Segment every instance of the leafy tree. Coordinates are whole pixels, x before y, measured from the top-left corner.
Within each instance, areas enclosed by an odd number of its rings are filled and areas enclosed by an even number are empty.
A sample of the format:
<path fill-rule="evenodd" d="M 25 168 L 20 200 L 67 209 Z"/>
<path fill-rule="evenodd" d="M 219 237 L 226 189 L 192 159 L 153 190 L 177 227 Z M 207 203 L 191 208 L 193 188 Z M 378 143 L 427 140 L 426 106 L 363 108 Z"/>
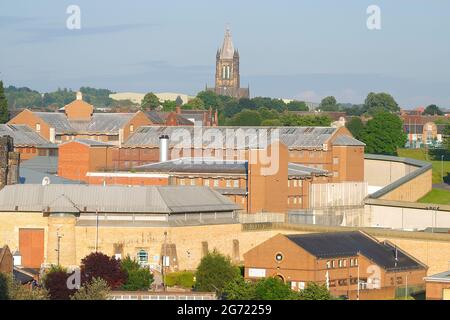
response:
<path fill-rule="evenodd" d="M 290 289 L 291 288 L 280 279 L 276 278 L 267 278 L 260 280 L 256 283 L 255 290 L 255 295 L 257 300 L 294 300 L 298 299 L 298 294 Z"/>
<path fill-rule="evenodd" d="M 51 300 L 69 300 L 71 295 L 77 291 L 74 289 L 70 290 L 67 286 L 67 280 L 70 276 L 65 269 L 59 266 L 51 268 L 45 275 L 43 278 L 43 283 L 45 288 L 48 292 L 49 296 Z"/>
<path fill-rule="evenodd" d="M 84 282 L 89 282 L 95 278 L 101 278 L 106 281 L 110 288 L 115 289 L 121 287 L 126 281 L 126 273 L 121 268 L 120 262 L 113 257 L 109 257 L 101 252 L 94 252 L 82 259 L 81 271 L 83 278 Z"/>
<path fill-rule="evenodd" d="M 21 108 L 27 108 L 44 107 L 43 102 L 41 94 L 38 91 L 32 90 L 26 87 L 17 88 L 13 86 L 8 86 L 4 91 L 10 109 Z"/>
<path fill-rule="evenodd" d="M 337 101 L 335 97 L 333 96 L 328 96 L 324 98 L 323 98 L 320 104 L 319 109 L 323 111 L 338 111 Z"/>
<path fill-rule="evenodd" d="M 426 107 L 423 113 L 423 115 L 441 115 L 445 114 L 443 112 L 437 105 L 433 104 Z"/>
<path fill-rule="evenodd" d="M 202 91 L 197 94 L 197 98 L 201 100 L 202 101 L 204 106 L 209 107 L 207 108 L 212 107 L 213 109 L 217 109 L 221 107 L 223 103 L 220 97 L 215 92 L 211 91 Z"/>
<path fill-rule="evenodd" d="M 153 110 L 159 107 L 160 105 L 160 101 L 159 99 L 154 93 L 150 92 L 151 93 L 147 93 L 142 100 L 141 105 L 141 109 L 144 110 Z"/>
<path fill-rule="evenodd" d="M 350 104 L 348 105 L 341 105 L 341 109 L 347 114 L 345 115 L 354 116 L 360 116 L 366 112 L 366 110 L 365 105 L 354 105 Z"/>
<path fill-rule="evenodd" d="M 365 108 L 371 115 L 375 114 L 379 112 L 396 112 L 400 110 L 400 109 L 397 103 L 391 95 L 386 93 L 376 93 L 370 92 L 365 101 Z"/>
<path fill-rule="evenodd" d="M 261 126 L 279 127 L 283 125 L 281 121 L 282 120 L 276 119 L 266 119 L 261 122 Z"/>
<path fill-rule="evenodd" d="M 330 293 L 326 286 L 327 285 L 322 285 L 315 283 L 309 283 L 305 289 L 301 291 L 300 291 L 299 295 L 301 300 L 333 300 L 335 299 Z"/>
<path fill-rule="evenodd" d="M 8 102 L 5 96 L 4 90 L 3 83 L 4 82 L 0 81 L 0 123 L 5 123 L 9 121 L 9 117 Z"/>
<path fill-rule="evenodd" d="M 176 105 L 177 106 L 181 106 L 183 105 L 183 101 L 181 97 L 179 96 L 178 95 L 175 101 Z"/>
<path fill-rule="evenodd" d="M 122 289 L 129 291 L 148 290 L 153 282 L 154 280 L 153 276 L 149 269 L 145 268 L 142 268 L 138 262 L 130 258 L 130 256 L 128 256 L 121 261 L 121 269 L 126 273 L 127 277 L 126 282 L 122 285 Z"/>
<path fill-rule="evenodd" d="M 450 152 L 450 123 L 448 123 L 445 128 L 444 130 L 443 137 L 443 144 L 445 149 L 449 152 Z"/>
<path fill-rule="evenodd" d="M 228 300 L 256 300 L 255 284 L 249 281 L 245 281 L 243 277 L 240 276 L 227 283 L 224 289 L 224 297 Z"/>
<path fill-rule="evenodd" d="M 0 300 L 48 300 L 49 298 L 47 290 L 38 287 L 34 288 L 30 288 L 21 284 L 21 283 L 15 280 L 12 274 L 2 273 L 0 271 Z"/>
<path fill-rule="evenodd" d="M 407 140 L 406 134 L 404 133 L 402 120 L 396 115 L 388 112 L 379 112 L 372 119 L 368 121 L 362 133 L 360 138 L 366 145 L 366 152 L 368 153 L 392 155 L 396 155 L 397 149 L 404 146 Z"/>
<path fill-rule="evenodd" d="M 309 109 L 306 104 L 305 102 L 301 101 L 297 101 L 293 100 L 295 101 L 290 101 L 287 105 L 287 109 L 290 111 L 308 111 Z"/>
<path fill-rule="evenodd" d="M 280 117 L 280 121 L 282 122 L 283 126 L 330 126 L 332 121 L 330 117 L 326 116 L 304 115 L 304 116 L 293 114 L 285 114 Z"/>
<path fill-rule="evenodd" d="M 69 298 L 72 300 L 107 300 L 110 289 L 106 281 L 101 278 L 93 278 L 90 282 L 85 284 L 76 292 Z"/>
<path fill-rule="evenodd" d="M 73 91 L 66 88 L 62 89 L 58 88 L 56 92 L 45 93 L 43 97 L 43 103 L 45 107 L 50 107 L 53 109 L 60 108 L 68 104 L 76 99 L 76 93 Z"/>
<path fill-rule="evenodd" d="M 286 110 L 286 105 L 283 100 L 279 99 L 274 99 L 267 97 L 256 97 L 252 99 L 251 99 L 255 109 L 259 109 L 264 108 L 272 110 L 275 110 L 279 112 L 282 112 Z M 250 106 L 250 110 L 253 107 L 253 106 Z M 245 103 L 245 100 L 243 100 L 243 103 Z"/>
<path fill-rule="evenodd" d="M 352 117 L 346 124 L 347 129 L 349 129 L 349 130 L 356 139 L 360 139 L 362 132 L 364 129 L 364 125 L 360 117 Z"/>
<path fill-rule="evenodd" d="M 237 126 L 258 126 L 262 123 L 262 119 L 260 115 L 257 111 L 253 110 L 247 110 L 245 109 L 239 113 L 229 120 L 228 125 Z"/>
<path fill-rule="evenodd" d="M 242 98 L 238 101 L 240 109 L 240 110 L 247 109 L 251 110 L 255 110 L 256 108 L 256 103 L 251 99 L 246 98 Z"/>
<path fill-rule="evenodd" d="M 194 98 L 190 100 L 185 104 L 182 107 L 182 109 L 192 110 L 196 110 L 198 109 L 202 110 L 205 109 L 205 105 L 203 101 L 201 99 L 197 98 Z"/>
<path fill-rule="evenodd" d="M 201 291 L 208 292 L 215 291 L 218 295 L 222 295 L 223 290 L 228 283 L 240 276 L 239 268 L 232 264 L 230 258 L 225 256 L 214 250 L 203 257 L 196 271 L 196 282 L 195 287 L 197 291 Z"/>
<path fill-rule="evenodd" d="M 162 103 L 163 111 L 174 111 L 176 109 L 177 105 L 176 101 L 173 101 L 167 100 Z"/>
<path fill-rule="evenodd" d="M 113 93 L 115 93 L 107 89 L 99 89 L 88 87 L 81 87 L 79 92 L 82 92 L 83 96 L 83 100 L 97 107 L 108 107 L 114 104 L 114 100 L 108 96 Z"/>
<path fill-rule="evenodd" d="M 279 119 L 280 115 L 276 110 L 265 108 L 267 107 L 263 107 L 257 110 L 260 115 L 262 120 L 266 120 Z"/>

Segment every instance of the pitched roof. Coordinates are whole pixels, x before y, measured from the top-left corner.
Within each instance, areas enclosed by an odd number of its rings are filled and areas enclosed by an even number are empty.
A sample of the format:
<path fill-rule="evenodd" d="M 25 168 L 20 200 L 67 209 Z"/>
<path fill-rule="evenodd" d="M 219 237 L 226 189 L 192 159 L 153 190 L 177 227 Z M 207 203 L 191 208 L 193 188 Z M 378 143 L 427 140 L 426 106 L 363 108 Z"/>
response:
<path fill-rule="evenodd" d="M 438 282 L 450 282 L 450 271 L 447 271 L 443 272 L 426 277 L 425 276 L 425 281 Z"/>
<path fill-rule="evenodd" d="M 352 137 L 344 135 L 340 135 L 333 141 L 333 145 L 338 146 L 365 146 L 365 143 L 362 142 Z"/>
<path fill-rule="evenodd" d="M 79 208 L 84 212 L 130 213 L 148 213 L 163 214 L 236 211 L 240 207 L 226 197 L 207 187 L 193 186 L 107 186 L 85 185 L 57 185 L 51 184 L 46 186 L 38 185 L 7 185 L 0 192 L 0 211 L 22 211 L 57 213 L 63 212 L 68 213 L 74 213 L 75 208 Z"/>
<path fill-rule="evenodd" d="M 233 59 L 235 51 L 234 48 L 232 41 L 231 33 L 229 28 L 227 28 L 225 34 L 223 43 L 222 47 L 220 51 L 220 58 L 223 59 Z"/>
<path fill-rule="evenodd" d="M 20 166 L 20 170 L 24 169 L 24 168 L 44 173 L 56 174 L 58 170 L 58 157 L 54 156 L 36 156 L 28 160 L 21 162 Z"/>
<path fill-rule="evenodd" d="M 230 161 L 211 158 L 181 158 L 163 162 L 153 163 L 140 166 L 133 168 L 137 171 L 154 172 L 165 172 L 208 173 L 225 173 L 246 174 L 248 165 L 246 161 Z"/>
<path fill-rule="evenodd" d="M 19 175 L 20 175 L 19 180 L 20 184 L 42 184 L 42 182 L 45 177 L 49 178 L 51 183 L 56 184 L 84 184 L 84 182 L 80 181 L 67 179 L 56 175 L 56 174 L 42 172 L 24 167 L 20 166 Z"/>
<path fill-rule="evenodd" d="M 49 141 L 44 138 L 34 131 L 25 125 L 4 124 L 0 124 L 0 136 L 5 136 L 7 135 L 12 137 L 15 146 L 37 146 L 48 145 Z"/>
<path fill-rule="evenodd" d="M 210 146 L 210 141 L 202 139 L 206 132 L 214 133 L 219 131 L 223 137 L 232 136 L 236 141 L 236 136 L 239 135 L 245 139 L 245 143 L 237 145 L 237 149 L 247 149 L 250 147 L 263 147 L 271 142 L 272 134 L 276 140 L 278 132 L 280 141 L 290 149 L 299 149 L 303 148 L 314 149 L 323 149 L 323 145 L 336 133 L 337 129 L 330 127 L 226 127 L 202 128 L 203 136 L 194 135 L 198 129 L 191 126 L 181 126 L 177 127 L 163 126 L 142 126 L 136 130 L 132 136 L 122 145 L 125 147 L 132 147 L 136 146 L 145 147 L 159 147 L 159 137 L 162 135 L 168 135 L 170 139 L 169 144 L 170 147 L 179 146 L 179 138 L 186 134 L 190 136 L 193 145 L 197 145 Z M 267 137 L 267 143 L 262 140 L 258 145 L 258 137 L 261 136 Z M 248 134 L 246 139 L 244 134 Z M 174 136 L 174 141 L 171 140 Z"/>
<path fill-rule="evenodd" d="M 359 231 L 352 231 L 350 232 L 338 232 L 292 235 L 285 236 L 290 240 L 313 255 L 319 258 L 333 258 L 353 256 L 360 254 L 364 256 L 378 265 L 388 271 L 425 268 L 426 266 L 400 249 L 396 247 L 388 241 L 380 242 L 366 234 Z M 395 259 L 397 253 L 397 261 Z"/>
<path fill-rule="evenodd" d="M 323 175 L 327 175 L 330 173 L 326 170 L 324 170 L 311 167 L 294 163 L 288 163 L 288 175 L 291 176 L 302 176 Z"/>
<path fill-rule="evenodd" d="M 63 143 L 60 145 L 64 145 L 70 143 L 76 142 L 93 147 L 100 146 L 100 147 L 113 146 L 112 144 L 105 142 L 95 140 L 87 139 L 75 139 Z"/>

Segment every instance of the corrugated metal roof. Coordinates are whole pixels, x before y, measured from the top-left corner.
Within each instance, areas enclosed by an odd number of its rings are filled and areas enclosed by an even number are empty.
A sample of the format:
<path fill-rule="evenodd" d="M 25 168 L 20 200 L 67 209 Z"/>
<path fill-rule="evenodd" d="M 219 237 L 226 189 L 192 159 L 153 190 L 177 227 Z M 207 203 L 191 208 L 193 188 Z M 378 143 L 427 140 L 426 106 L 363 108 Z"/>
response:
<path fill-rule="evenodd" d="M 67 117 L 64 113 L 50 112 L 32 112 L 35 114 L 43 120 L 53 128 L 55 128 L 56 133 L 69 132 L 73 132 L 74 130 Z"/>
<path fill-rule="evenodd" d="M 5 136 L 7 135 L 12 137 L 15 146 L 39 146 L 48 145 L 49 141 L 42 137 L 37 133 L 25 125 L 0 124 L 0 136 Z"/>
<path fill-rule="evenodd" d="M 84 184 L 84 182 L 79 181 L 75 180 L 71 180 L 57 176 L 57 175 L 49 173 L 41 172 L 21 166 L 19 172 L 20 177 L 19 178 L 19 182 L 22 184 L 42 184 L 43 178 L 48 177 L 51 183 L 56 184 Z"/>
<path fill-rule="evenodd" d="M 56 156 L 36 156 L 28 160 L 21 162 L 20 167 L 20 171 L 24 168 L 44 173 L 56 174 L 58 170 L 58 157 Z"/>
<path fill-rule="evenodd" d="M 238 149 L 246 149 L 250 147 L 264 147 L 266 141 L 270 144 L 273 131 L 278 130 L 280 141 L 291 149 L 302 148 L 317 148 L 322 149 L 325 142 L 336 132 L 337 128 L 325 127 L 216 127 L 212 128 L 201 128 L 202 132 L 214 133 L 214 131 L 222 133 L 223 138 L 228 136 L 234 139 Z M 143 146 L 148 147 L 159 147 L 159 137 L 162 135 L 168 135 L 170 139 L 169 144 L 170 147 L 179 146 L 180 138 L 186 134 L 190 136 L 191 140 L 194 145 L 202 145 L 205 147 L 209 146 L 211 141 L 208 141 L 201 136 L 193 133 L 201 129 L 190 126 L 180 127 L 158 126 L 144 126 L 137 129 L 133 135 L 124 143 L 125 147 Z M 245 143 L 237 143 L 236 137 L 240 135 L 241 138 L 245 139 Z M 260 136 L 266 138 L 259 141 Z"/>
<path fill-rule="evenodd" d="M 178 172 L 207 173 L 227 173 L 246 174 L 248 165 L 246 161 L 238 161 L 230 160 L 232 161 L 210 158 L 181 158 L 177 159 L 134 167 L 135 171 L 156 172 Z"/>
<path fill-rule="evenodd" d="M 94 147 L 97 146 L 113 146 L 112 144 L 100 141 L 88 139 L 75 139 L 63 143 L 60 145 L 63 145 L 69 143 L 76 142 L 90 146 Z"/>
<path fill-rule="evenodd" d="M 362 142 L 352 137 L 344 135 L 340 135 L 334 140 L 333 145 L 338 146 L 364 146 L 366 145 Z"/>
<path fill-rule="evenodd" d="M 352 231 L 350 232 L 337 232 L 294 235 L 288 235 L 287 238 L 316 257 L 323 258 L 328 258 L 363 255 L 384 269 L 391 271 L 395 270 L 424 268 L 427 267 L 420 263 L 398 248 L 393 247 L 389 242 L 379 242 L 373 238 L 359 231 Z M 397 252 L 397 262 L 396 259 L 396 250 Z"/>
<path fill-rule="evenodd" d="M 234 211 L 240 208 L 227 198 L 207 187 L 187 186 L 134 186 L 130 187 L 122 186 L 67 185 L 50 185 L 46 186 L 38 185 L 7 185 L 0 192 L 0 211 L 44 211 L 52 213 L 63 212 L 73 213 L 75 207 L 84 212 L 134 213 L 189 213 Z"/>

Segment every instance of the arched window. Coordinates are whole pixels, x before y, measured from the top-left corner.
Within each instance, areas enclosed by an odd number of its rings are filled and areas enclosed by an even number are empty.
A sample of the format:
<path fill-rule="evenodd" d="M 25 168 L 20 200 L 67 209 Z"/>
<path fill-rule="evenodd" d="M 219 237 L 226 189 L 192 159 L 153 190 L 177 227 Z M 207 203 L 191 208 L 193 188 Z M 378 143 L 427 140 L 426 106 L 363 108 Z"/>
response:
<path fill-rule="evenodd" d="M 226 79 L 226 66 L 223 66 L 222 69 L 222 79 Z"/>
<path fill-rule="evenodd" d="M 231 70 L 230 66 L 227 66 L 227 79 L 231 79 Z"/>

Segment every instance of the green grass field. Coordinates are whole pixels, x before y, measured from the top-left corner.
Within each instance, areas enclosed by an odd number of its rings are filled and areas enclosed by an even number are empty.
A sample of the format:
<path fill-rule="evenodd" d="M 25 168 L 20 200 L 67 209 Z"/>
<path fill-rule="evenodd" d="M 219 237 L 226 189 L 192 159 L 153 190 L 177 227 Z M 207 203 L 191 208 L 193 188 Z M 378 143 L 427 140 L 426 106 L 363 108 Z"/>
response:
<path fill-rule="evenodd" d="M 438 184 L 443 182 L 442 175 L 442 163 L 440 160 L 434 159 L 428 154 L 426 153 L 424 149 L 398 149 L 398 157 L 404 157 L 427 161 L 432 163 L 433 168 L 432 172 L 433 176 L 433 184 Z M 449 174 L 450 170 L 450 161 L 443 161 L 443 176 L 445 177 Z"/>
<path fill-rule="evenodd" d="M 423 203 L 441 204 L 450 205 L 450 191 L 439 189 L 434 189 L 431 191 L 426 195 L 422 198 L 418 200 L 418 202 Z"/>

